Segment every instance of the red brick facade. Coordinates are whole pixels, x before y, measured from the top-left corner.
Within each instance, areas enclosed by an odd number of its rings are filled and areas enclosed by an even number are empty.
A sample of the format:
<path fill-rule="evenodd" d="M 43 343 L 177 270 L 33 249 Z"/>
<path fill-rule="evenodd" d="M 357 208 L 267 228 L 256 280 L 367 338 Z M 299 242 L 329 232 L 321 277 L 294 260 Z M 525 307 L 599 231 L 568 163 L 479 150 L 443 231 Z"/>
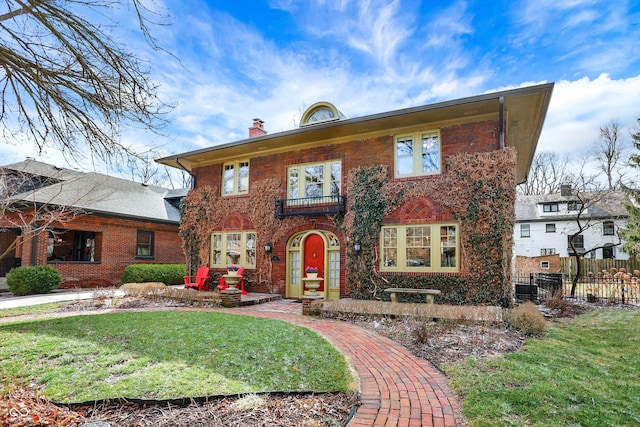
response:
<path fill-rule="evenodd" d="M 64 224 L 52 224 L 52 228 L 63 229 L 67 232 L 86 231 L 95 233 L 95 244 L 94 261 L 75 261 L 47 259 L 48 233 L 42 233 L 36 236 L 37 250 L 32 252 L 32 236 L 21 237 L 21 244 L 16 248 L 14 257 L 9 257 L 11 263 L 18 263 L 23 266 L 32 265 L 52 265 L 63 275 L 62 287 L 80 287 L 117 286 L 121 284 L 120 278 L 126 266 L 137 263 L 185 263 L 177 224 L 158 223 L 127 219 L 94 215 L 86 215 L 75 218 L 72 222 Z M 154 236 L 153 257 L 136 257 L 137 237 L 137 230 L 152 231 Z M 64 256 L 71 252 L 72 242 L 62 241 L 55 243 L 55 252 Z M 0 233 L 0 249 L 5 248 L 10 243 L 7 237 L 16 233 L 10 231 Z"/>

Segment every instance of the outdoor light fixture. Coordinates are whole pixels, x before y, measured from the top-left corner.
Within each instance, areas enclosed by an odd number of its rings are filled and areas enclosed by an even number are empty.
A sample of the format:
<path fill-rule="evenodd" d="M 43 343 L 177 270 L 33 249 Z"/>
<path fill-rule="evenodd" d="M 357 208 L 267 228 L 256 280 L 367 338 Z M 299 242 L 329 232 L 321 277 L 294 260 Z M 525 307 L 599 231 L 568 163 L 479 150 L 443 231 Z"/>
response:
<path fill-rule="evenodd" d="M 357 241 L 354 241 L 353 247 L 356 252 L 360 252 L 361 248 L 361 246 L 360 241 L 356 240 Z"/>
<path fill-rule="evenodd" d="M 264 249 L 266 253 L 270 253 L 272 249 L 272 247 L 271 243 L 267 243 L 264 245 Z"/>

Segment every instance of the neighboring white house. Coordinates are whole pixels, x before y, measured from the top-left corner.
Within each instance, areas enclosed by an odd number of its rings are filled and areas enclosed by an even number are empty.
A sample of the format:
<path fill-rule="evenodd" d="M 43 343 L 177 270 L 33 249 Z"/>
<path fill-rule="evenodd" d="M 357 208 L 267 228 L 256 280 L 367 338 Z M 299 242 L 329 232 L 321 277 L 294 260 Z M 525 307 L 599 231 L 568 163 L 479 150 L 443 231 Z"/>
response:
<path fill-rule="evenodd" d="M 569 236 L 578 230 L 577 218 L 579 214 L 583 224 L 589 224 L 588 228 L 573 241 L 577 251 L 584 253 L 595 247 L 603 247 L 585 255 L 587 258 L 627 260 L 629 256 L 622 251 L 618 230 L 626 226 L 628 214 L 623 204 L 629 201 L 623 192 L 592 193 L 581 196 L 586 207 L 582 209 L 580 199 L 571 194 L 570 188 L 565 187 L 561 193 L 528 196 L 518 195 L 515 208 L 516 222 L 514 233 L 514 256 L 534 257 L 558 254 L 561 258 L 573 255 L 569 242 Z"/>

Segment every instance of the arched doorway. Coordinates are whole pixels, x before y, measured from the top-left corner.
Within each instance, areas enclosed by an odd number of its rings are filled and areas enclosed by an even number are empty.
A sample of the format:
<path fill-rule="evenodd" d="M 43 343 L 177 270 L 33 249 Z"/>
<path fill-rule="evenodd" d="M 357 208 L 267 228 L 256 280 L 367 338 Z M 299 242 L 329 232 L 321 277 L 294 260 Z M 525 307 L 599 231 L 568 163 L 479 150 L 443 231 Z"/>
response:
<path fill-rule="evenodd" d="M 287 259 L 286 298 L 298 298 L 304 295 L 305 290 L 301 279 L 304 277 L 306 266 L 318 267 L 318 277 L 323 277 L 321 287 L 316 291 L 327 299 L 340 299 L 340 246 L 338 238 L 331 232 L 316 230 L 309 230 L 295 234 L 290 239 L 287 246 Z"/>

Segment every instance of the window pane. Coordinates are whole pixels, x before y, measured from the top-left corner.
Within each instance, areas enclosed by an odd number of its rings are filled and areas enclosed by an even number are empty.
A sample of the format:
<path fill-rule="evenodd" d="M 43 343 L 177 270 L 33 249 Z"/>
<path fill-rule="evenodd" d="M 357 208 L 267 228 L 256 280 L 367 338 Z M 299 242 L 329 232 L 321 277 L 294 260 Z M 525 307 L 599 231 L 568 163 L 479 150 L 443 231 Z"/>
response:
<path fill-rule="evenodd" d="M 323 197 L 324 170 L 324 165 L 315 165 L 313 166 L 307 166 L 305 169 L 305 197 L 309 198 L 312 197 Z"/>
<path fill-rule="evenodd" d="M 213 259 L 212 264 L 215 265 L 221 265 L 222 263 L 222 235 L 216 233 L 213 237 Z"/>
<path fill-rule="evenodd" d="M 441 246 L 441 267 L 456 267 L 456 226 L 440 226 Z"/>
<path fill-rule="evenodd" d="M 238 177 L 238 192 L 248 192 L 249 180 L 249 162 L 242 162 L 239 164 Z"/>
<path fill-rule="evenodd" d="M 289 187 L 288 198 L 291 199 L 298 199 L 298 194 L 299 172 L 298 168 L 290 168 L 289 171 L 288 189 Z"/>
<path fill-rule="evenodd" d="M 427 226 L 422 227 L 406 227 L 406 267 L 431 267 L 431 244 L 430 240 L 431 228 Z"/>
<path fill-rule="evenodd" d="M 428 173 L 431 172 L 436 172 L 440 170 L 440 162 L 439 141 L 437 133 L 422 134 L 422 172 Z"/>
<path fill-rule="evenodd" d="M 240 259 L 241 233 L 228 233 L 227 236 L 226 253 L 227 251 L 227 265 L 236 264 L 240 264 Z"/>
<path fill-rule="evenodd" d="M 333 288 L 339 288 L 340 282 L 340 253 L 337 251 L 331 251 L 329 254 L 329 258 L 330 262 L 329 267 L 329 271 L 330 277 L 329 282 L 329 286 Z"/>
<path fill-rule="evenodd" d="M 398 173 L 400 175 L 405 175 L 413 173 L 413 144 L 412 137 L 403 137 L 398 139 L 396 145 L 396 157 Z"/>
<path fill-rule="evenodd" d="M 337 196 L 340 194 L 341 174 L 341 163 L 333 163 L 330 165 L 331 175 L 331 181 L 330 196 Z"/>
<path fill-rule="evenodd" d="M 229 194 L 233 193 L 234 187 L 234 164 L 229 164 L 224 166 L 223 181 L 224 194 Z"/>
<path fill-rule="evenodd" d="M 256 256 L 255 258 L 256 250 L 256 237 L 255 233 L 247 233 L 246 248 L 246 261 L 248 266 L 255 266 L 256 262 Z"/>
<path fill-rule="evenodd" d="M 393 228 L 387 228 L 383 230 L 383 262 L 385 267 L 393 267 L 397 266 L 397 229 Z"/>

